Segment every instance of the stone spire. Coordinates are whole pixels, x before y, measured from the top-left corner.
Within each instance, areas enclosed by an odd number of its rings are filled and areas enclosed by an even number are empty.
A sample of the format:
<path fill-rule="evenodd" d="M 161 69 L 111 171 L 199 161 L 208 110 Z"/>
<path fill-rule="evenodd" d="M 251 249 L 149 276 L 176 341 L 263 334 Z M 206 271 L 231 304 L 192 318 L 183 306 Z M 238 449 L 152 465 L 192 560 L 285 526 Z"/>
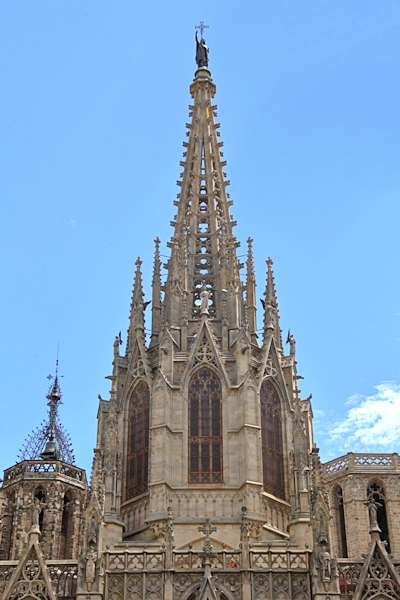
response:
<path fill-rule="evenodd" d="M 134 282 L 131 306 L 130 325 L 129 339 L 133 339 L 131 334 L 138 329 L 144 330 L 144 314 L 143 299 L 144 295 L 143 291 L 142 282 L 141 266 L 142 262 L 138 256 L 138 258 L 135 263 L 136 267 L 135 278 Z"/>
<path fill-rule="evenodd" d="M 278 349 L 282 351 L 282 341 L 279 323 L 279 315 L 277 297 L 272 266 L 273 266 L 273 260 L 269 257 L 266 262 L 267 264 L 267 273 L 266 288 L 264 294 L 265 298 L 264 305 L 264 344 L 267 337 L 267 332 L 272 330 L 274 335 L 276 345 Z"/>
<path fill-rule="evenodd" d="M 62 403 L 62 395 L 59 381 L 58 370 L 58 358 L 56 364 L 56 373 L 54 377 L 50 375 L 48 377 L 49 380 L 55 379 L 50 385 L 48 393 L 46 397 L 48 401 L 48 417 L 26 440 L 19 454 L 19 460 L 39 460 L 53 461 L 60 460 L 71 464 L 75 463 L 71 441 L 69 435 L 65 430 L 61 423 L 59 415 L 59 407 Z"/>
<path fill-rule="evenodd" d="M 229 182 L 223 169 L 226 165 L 221 150 L 223 143 L 219 141 L 219 125 L 214 120 L 217 108 L 212 102 L 216 89 L 208 69 L 203 66 L 197 70 L 190 90 L 194 103 L 189 107 L 191 122 L 186 124 L 188 141 L 183 144 L 185 148 L 181 177 L 178 183 L 180 191 L 175 202 L 177 213 L 172 224 L 175 230 L 170 243 L 171 255 L 167 264 L 168 274 L 165 289 L 165 320 L 171 328 L 178 329 L 188 326 L 187 336 L 191 336 L 195 321 L 200 320 L 201 291 L 204 286 L 209 294 L 209 318 L 213 320 L 217 335 L 221 335 L 222 321 L 228 323 L 231 330 L 239 328 L 244 302 L 239 272 L 240 267 L 235 250 L 239 244 L 233 234 L 234 222 L 228 209 L 232 203 L 226 191 Z"/>
<path fill-rule="evenodd" d="M 253 240 L 249 237 L 247 241 L 248 245 L 247 262 L 246 287 L 246 299 L 248 314 L 249 326 L 249 330 L 251 337 L 251 341 L 257 345 L 257 336 L 256 332 L 257 328 L 256 319 L 256 285 L 254 268 L 252 244 Z"/>
<path fill-rule="evenodd" d="M 160 241 L 158 237 L 154 240 L 155 244 L 154 263 L 152 285 L 152 329 L 150 346 L 156 345 L 158 341 L 158 336 L 160 331 L 161 319 L 161 269 L 160 248 L 159 250 Z"/>

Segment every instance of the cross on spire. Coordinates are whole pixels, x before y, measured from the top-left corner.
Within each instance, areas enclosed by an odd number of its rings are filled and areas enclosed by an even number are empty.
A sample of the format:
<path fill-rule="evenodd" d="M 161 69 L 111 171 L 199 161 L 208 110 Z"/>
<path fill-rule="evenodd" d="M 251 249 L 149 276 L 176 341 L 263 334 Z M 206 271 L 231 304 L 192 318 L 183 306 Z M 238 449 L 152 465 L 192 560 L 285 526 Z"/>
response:
<path fill-rule="evenodd" d="M 209 28 L 209 26 L 208 25 L 204 25 L 204 23 L 205 22 L 201 21 L 199 26 L 195 26 L 195 30 L 196 29 L 200 30 L 201 36 L 203 38 L 204 29 Z"/>
<path fill-rule="evenodd" d="M 210 534 L 216 531 L 217 531 L 217 527 L 213 526 L 211 523 L 209 518 L 205 518 L 205 524 L 201 526 L 198 527 L 198 531 L 205 534 L 206 537 L 206 541 L 209 541 L 210 537 Z"/>

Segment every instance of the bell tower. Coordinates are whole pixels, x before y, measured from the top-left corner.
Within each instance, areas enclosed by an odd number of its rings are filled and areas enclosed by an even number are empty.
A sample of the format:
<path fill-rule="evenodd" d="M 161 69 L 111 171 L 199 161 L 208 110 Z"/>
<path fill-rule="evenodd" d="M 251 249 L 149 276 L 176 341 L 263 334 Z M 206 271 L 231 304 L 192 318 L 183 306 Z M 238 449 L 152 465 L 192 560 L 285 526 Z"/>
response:
<path fill-rule="evenodd" d="M 115 338 L 111 396 L 110 401 L 100 400 L 98 446 L 102 454 L 105 501 L 105 520 L 110 540 L 147 542 L 164 537 L 168 506 L 175 521 L 175 545 L 182 548 L 193 542 L 193 532 L 208 517 L 217 525 L 219 543 L 234 548 L 237 544 L 241 519 L 241 508 L 245 505 L 250 536 L 256 541 L 275 540 L 311 543 L 309 493 L 310 452 L 312 445 L 311 409 L 309 400 L 301 400 L 297 373 L 294 336 L 288 336 L 289 353 L 285 355 L 281 334 L 272 260 L 268 258 L 261 330 L 257 329 L 256 285 L 253 261 L 252 238 L 248 239 L 246 266 L 241 263 L 237 254 L 239 243 L 234 234 L 235 222 L 230 211 L 233 203 L 227 191 L 229 185 L 214 101 L 216 90 L 208 65 L 208 49 L 203 38 L 199 41 L 196 35 L 198 68 L 190 87 L 191 101 L 177 198 L 174 202 L 176 213 L 171 224 L 173 228 L 165 283 L 161 276 L 160 241 L 156 238 L 151 300 L 145 302 L 142 285 L 142 262 L 137 259 L 125 355 L 120 355 L 121 335 Z M 151 336 L 147 343 L 145 336 L 145 310 L 150 303 L 151 307 Z"/>
<path fill-rule="evenodd" d="M 55 377 L 49 376 L 52 381 L 47 395 L 48 407 L 48 418 L 27 439 L 21 450 L 18 463 L 4 471 L 4 477 L 1 491 L 3 498 L 3 511 L 0 527 L 0 560 L 18 560 L 24 553 L 30 532 L 34 531 L 40 543 L 44 558 L 48 560 L 66 560 L 77 559 L 82 541 L 82 521 L 87 486 L 85 471 L 76 467 L 70 440 L 60 421 L 59 410 L 62 398 L 57 365 Z"/>

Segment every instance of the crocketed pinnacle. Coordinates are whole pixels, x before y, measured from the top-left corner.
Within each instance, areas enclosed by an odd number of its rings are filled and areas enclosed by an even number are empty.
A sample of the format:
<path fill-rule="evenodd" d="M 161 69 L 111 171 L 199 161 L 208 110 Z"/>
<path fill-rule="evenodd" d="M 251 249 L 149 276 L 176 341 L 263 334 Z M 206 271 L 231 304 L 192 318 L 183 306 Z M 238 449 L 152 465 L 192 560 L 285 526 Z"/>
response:
<path fill-rule="evenodd" d="M 266 287 L 264 295 L 265 299 L 264 306 L 264 342 L 266 338 L 268 330 L 273 330 L 275 341 L 278 348 L 282 350 L 282 341 L 279 323 L 279 315 L 277 297 L 272 266 L 273 266 L 273 261 L 269 256 L 267 260 L 267 272 Z"/>
<path fill-rule="evenodd" d="M 144 330 L 144 315 L 143 298 L 144 296 L 142 284 L 142 279 L 141 266 L 142 262 L 139 256 L 135 263 L 136 269 L 133 290 L 131 308 L 130 325 L 130 335 L 136 328 Z M 129 335 L 129 339 L 132 340 L 132 336 Z"/>

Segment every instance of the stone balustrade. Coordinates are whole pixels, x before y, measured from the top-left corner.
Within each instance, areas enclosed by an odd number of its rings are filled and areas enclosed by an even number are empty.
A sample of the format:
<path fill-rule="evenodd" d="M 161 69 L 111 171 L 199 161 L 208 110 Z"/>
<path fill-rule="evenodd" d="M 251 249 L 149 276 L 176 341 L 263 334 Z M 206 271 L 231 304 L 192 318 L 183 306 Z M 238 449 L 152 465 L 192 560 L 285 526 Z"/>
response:
<path fill-rule="evenodd" d="M 86 483 L 86 478 L 85 471 L 67 463 L 60 461 L 25 460 L 4 471 L 4 486 L 20 478 L 23 479 L 36 478 L 42 475 L 48 477 L 51 473 L 60 474 L 69 477 L 83 483 Z"/>
<path fill-rule="evenodd" d="M 373 454 L 349 453 L 341 457 L 337 458 L 322 465 L 324 478 L 328 480 L 344 475 L 345 473 L 356 472 L 376 471 L 376 469 L 387 471 L 396 471 L 400 470 L 400 462 L 398 453 L 388 454 Z"/>

